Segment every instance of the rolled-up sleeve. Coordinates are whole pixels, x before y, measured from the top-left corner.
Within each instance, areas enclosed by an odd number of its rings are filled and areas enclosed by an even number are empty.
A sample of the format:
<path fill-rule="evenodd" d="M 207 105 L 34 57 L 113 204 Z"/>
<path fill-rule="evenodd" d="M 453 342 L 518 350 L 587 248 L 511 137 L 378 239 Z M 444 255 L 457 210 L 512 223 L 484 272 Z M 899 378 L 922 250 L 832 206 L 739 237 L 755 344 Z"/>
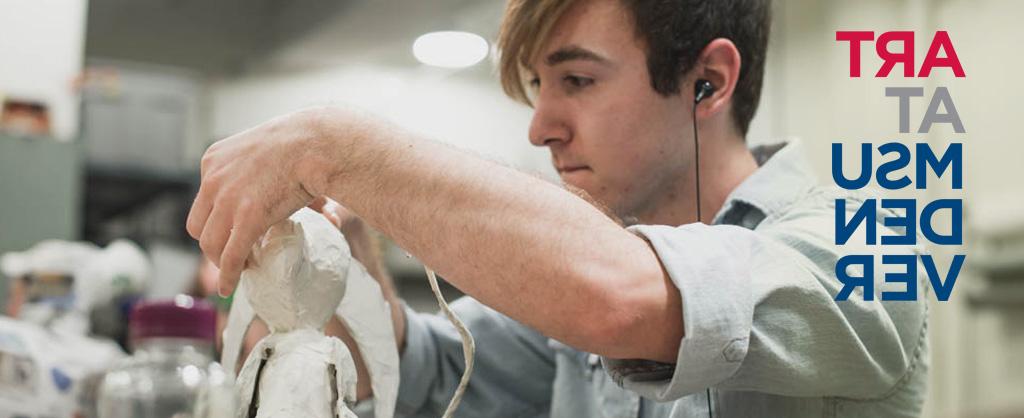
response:
<path fill-rule="evenodd" d="M 483 305 L 471 298 L 464 297 L 452 304 L 452 308 L 468 327 L 476 342 L 475 366 L 469 385 L 456 415 L 468 417 L 485 416 L 515 416 L 520 417 L 545 416 L 550 404 L 555 369 L 554 353 L 548 346 L 546 337 Z M 405 347 L 400 360 L 400 383 L 397 410 L 399 416 L 421 417 L 435 417 L 441 415 L 454 393 L 464 369 L 464 358 L 459 334 L 446 318 L 439 315 L 419 314 L 405 306 L 406 322 Z"/>
<path fill-rule="evenodd" d="M 730 226 L 714 227 L 715 239 L 709 239 L 709 227 L 699 224 L 677 227 L 649 225 L 630 227 L 631 231 L 640 235 L 649 241 L 673 283 L 681 292 L 684 323 L 684 334 L 673 373 L 665 376 L 664 367 L 639 361 L 604 359 L 609 372 L 615 380 L 627 388 L 659 401 L 671 400 L 702 390 L 735 374 L 746 355 L 749 343 L 754 307 L 749 284 L 750 277 L 749 264 L 741 261 L 750 258 L 751 244 L 746 240 L 733 238 L 750 232 L 738 227 Z"/>
<path fill-rule="evenodd" d="M 837 246 L 820 231 L 831 231 L 831 219 L 826 212 L 797 215 L 793 220 L 756 231 L 730 225 L 634 226 L 629 229 L 649 241 L 668 275 L 681 294 L 684 331 L 675 365 L 633 360 L 603 359 L 610 376 L 623 387 L 658 401 L 672 400 L 713 387 L 732 390 L 756 391 L 789 396 L 840 396 L 859 399 L 878 398 L 891 392 L 920 362 L 926 342 L 924 301 L 890 302 L 866 301 L 860 293 L 841 303 L 833 299 L 842 287 L 833 270 L 840 253 L 877 254 L 883 246 Z M 882 280 L 886 269 L 875 255 L 875 291 L 894 290 Z M 916 254 L 916 247 L 884 247 L 884 252 Z M 919 286 L 927 281 L 919 273 Z"/>

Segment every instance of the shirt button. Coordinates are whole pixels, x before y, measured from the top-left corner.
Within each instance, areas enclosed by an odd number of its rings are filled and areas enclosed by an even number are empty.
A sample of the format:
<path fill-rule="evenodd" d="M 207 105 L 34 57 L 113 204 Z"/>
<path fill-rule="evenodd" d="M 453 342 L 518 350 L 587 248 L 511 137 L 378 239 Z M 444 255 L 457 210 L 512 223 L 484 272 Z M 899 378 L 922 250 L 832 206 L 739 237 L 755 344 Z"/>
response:
<path fill-rule="evenodd" d="M 734 339 L 723 348 L 723 357 L 729 362 L 738 362 L 742 360 L 746 353 L 746 339 Z"/>

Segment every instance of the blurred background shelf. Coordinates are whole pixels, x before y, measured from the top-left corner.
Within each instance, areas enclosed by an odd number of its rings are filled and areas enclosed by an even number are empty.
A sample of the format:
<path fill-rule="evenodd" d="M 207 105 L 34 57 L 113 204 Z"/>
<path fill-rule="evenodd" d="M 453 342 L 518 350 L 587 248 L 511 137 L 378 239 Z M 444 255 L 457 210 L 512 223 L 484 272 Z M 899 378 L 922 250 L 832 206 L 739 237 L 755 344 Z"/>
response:
<path fill-rule="evenodd" d="M 155 241 L 187 245 L 192 243 L 184 227 L 191 201 L 198 189 L 199 175 L 191 171 L 175 173 L 140 169 L 124 169 L 87 165 L 85 172 L 84 218 L 82 232 L 82 239 L 102 244 L 117 238 L 128 238 L 138 242 L 151 243 Z"/>

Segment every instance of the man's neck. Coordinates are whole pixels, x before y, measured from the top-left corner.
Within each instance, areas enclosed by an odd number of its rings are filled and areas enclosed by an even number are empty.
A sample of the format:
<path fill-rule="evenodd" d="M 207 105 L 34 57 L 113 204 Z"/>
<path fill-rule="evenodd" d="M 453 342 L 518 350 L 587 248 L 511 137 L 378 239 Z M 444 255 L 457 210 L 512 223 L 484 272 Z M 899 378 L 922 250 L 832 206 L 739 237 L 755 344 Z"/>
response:
<path fill-rule="evenodd" d="M 701 141 L 700 186 L 701 222 L 711 224 L 715 216 L 733 190 L 758 169 L 758 165 L 742 138 L 716 138 L 715 140 Z M 697 220 L 697 215 L 695 198 L 697 193 L 695 172 L 692 168 L 670 186 L 670 190 L 660 194 L 661 200 L 645 211 L 641 211 L 636 214 L 636 221 L 646 224 L 677 225 L 692 223 Z"/>

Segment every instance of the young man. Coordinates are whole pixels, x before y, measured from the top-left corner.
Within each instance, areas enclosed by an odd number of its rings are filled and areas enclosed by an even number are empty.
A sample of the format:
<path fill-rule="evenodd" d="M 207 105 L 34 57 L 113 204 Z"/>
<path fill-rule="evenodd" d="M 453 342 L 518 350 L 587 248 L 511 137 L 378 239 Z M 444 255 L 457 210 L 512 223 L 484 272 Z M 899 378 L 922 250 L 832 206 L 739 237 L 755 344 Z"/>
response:
<path fill-rule="evenodd" d="M 232 291 L 252 243 L 271 225 L 322 195 L 338 201 L 473 297 L 455 304 L 477 339 L 477 365 L 460 416 L 753 417 L 918 416 L 923 399 L 927 367 L 924 304 L 920 302 L 833 301 L 842 284 L 835 278 L 834 263 L 844 252 L 873 254 L 872 247 L 833 245 L 834 198 L 858 199 L 848 192 L 815 186 L 795 143 L 748 151 L 744 137 L 759 100 L 769 22 L 767 0 L 510 0 L 500 38 L 503 85 L 514 98 L 529 99 L 536 112 L 529 133 L 532 144 L 548 147 L 564 184 L 580 189 L 629 225 L 626 229 L 576 193 L 425 139 L 364 114 L 337 108 L 307 110 L 280 118 L 212 145 L 202 161 L 202 184 L 187 225 L 207 256 L 220 263 L 222 292 Z M 395 319 L 403 350 L 399 411 L 416 416 L 438 416 L 457 384 L 463 360 L 457 334 L 442 318 L 406 312 Z M 693 132 L 699 130 L 699 195 Z M 697 105 L 694 89 L 708 82 Z"/>

